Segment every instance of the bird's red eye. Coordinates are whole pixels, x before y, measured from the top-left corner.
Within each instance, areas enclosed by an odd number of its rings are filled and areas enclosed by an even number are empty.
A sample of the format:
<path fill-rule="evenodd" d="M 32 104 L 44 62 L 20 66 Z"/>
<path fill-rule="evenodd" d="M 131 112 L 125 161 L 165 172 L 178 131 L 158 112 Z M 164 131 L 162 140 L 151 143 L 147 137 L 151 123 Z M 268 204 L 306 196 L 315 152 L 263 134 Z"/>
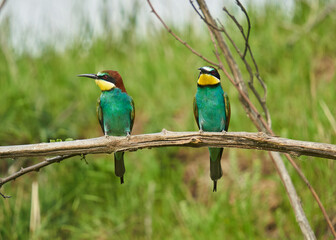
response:
<path fill-rule="evenodd" d="M 107 79 L 108 78 L 106 74 L 105 76 L 104 74 L 103 79 Z"/>

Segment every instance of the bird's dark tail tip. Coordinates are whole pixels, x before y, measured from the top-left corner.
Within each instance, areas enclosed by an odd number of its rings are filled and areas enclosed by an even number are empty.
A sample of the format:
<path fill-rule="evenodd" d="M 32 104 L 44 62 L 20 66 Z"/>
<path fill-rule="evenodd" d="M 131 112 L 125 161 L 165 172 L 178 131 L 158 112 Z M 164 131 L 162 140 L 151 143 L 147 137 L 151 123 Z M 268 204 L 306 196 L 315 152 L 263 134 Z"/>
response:
<path fill-rule="evenodd" d="M 216 192 L 217 190 L 217 181 L 213 181 L 213 192 Z"/>
<path fill-rule="evenodd" d="M 120 183 L 123 184 L 124 182 L 124 178 L 122 177 L 124 176 L 120 177 Z"/>

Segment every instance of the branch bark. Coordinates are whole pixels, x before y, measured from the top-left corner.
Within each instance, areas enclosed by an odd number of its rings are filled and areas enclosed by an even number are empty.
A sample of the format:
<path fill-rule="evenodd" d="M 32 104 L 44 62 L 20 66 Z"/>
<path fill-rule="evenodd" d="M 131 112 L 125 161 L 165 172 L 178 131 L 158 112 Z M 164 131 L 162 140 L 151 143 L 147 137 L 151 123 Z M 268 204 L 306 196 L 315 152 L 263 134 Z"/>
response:
<path fill-rule="evenodd" d="M 146 148 L 178 146 L 189 147 L 215 147 L 238 148 L 263 150 L 289 153 L 296 156 L 305 155 L 332 159 L 336 160 L 336 145 L 295 140 L 271 136 L 261 132 L 257 133 L 239 132 L 224 132 L 220 133 L 216 132 L 174 132 L 163 130 L 162 132 L 151 134 L 135 135 L 128 137 L 114 137 L 110 136 L 81 140 L 69 141 L 50 143 L 43 143 L 23 145 L 5 146 L 0 147 L 0 158 L 36 157 L 43 156 L 53 156 L 58 155 L 62 156 L 84 154 L 112 153 L 118 151 L 134 151 Z"/>

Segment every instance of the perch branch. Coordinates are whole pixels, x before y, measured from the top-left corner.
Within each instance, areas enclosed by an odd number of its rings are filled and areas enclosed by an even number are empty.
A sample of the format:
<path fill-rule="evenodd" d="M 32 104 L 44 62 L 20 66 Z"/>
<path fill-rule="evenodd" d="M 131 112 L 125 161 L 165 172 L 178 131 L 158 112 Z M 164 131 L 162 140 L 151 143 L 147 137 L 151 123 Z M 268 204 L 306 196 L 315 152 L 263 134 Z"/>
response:
<path fill-rule="evenodd" d="M 336 145 L 330 144 L 295 140 L 271 136 L 261 132 L 257 133 L 239 132 L 183 132 L 173 132 L 164 130 L 160 133 L 146 134 L 130 136 L 128 140 L 126 137 L 114 137 L 110 136 L 81 140 L 58 142 L 8 146 L 0 146 L 0 158 L 36 157 L 41 156 L 47 156 L 58 155 L 62 156 L 84 154 L 112 153 L 119 151 L 134 151 L 146 148 L 178 146 L 189 147 L 218 147 L 252 149 L 281 152 L 289 153 L 296 156 L 305 155 L 332 159 L 336 160 Z"/>

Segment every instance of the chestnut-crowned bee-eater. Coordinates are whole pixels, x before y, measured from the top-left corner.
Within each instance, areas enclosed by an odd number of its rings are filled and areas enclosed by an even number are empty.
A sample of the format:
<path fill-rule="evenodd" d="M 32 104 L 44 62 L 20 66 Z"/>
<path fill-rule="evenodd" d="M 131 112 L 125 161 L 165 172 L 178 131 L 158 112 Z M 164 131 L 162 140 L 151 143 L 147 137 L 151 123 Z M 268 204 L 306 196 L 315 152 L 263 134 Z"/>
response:
<path fill-rule="evenodd" d="M 132 130 L 135 116 L 135 111 L 133 99 L 128 95 L 124 86 L 123 81 L 120 75 L 117 71 L 105 70 L 94 74 L 80 74 L 79 77 L 86 77 L 94 79 L 101 91 L 101 95 L 98 99 L 97 106 L 97 114 L 100 125 L 104 134 L 112 136 L 129 136 Z M 119 177 L 122 185 L 124 181 L 125 166 L 124 163 L 124 152 L 115 152 L 114 155 L 115 171 L 115 175 Z"/>
<path fill-rule="evenodd" d="M 230 105 L 228 95 L 223 91 L 220 80 L 220 76 L 217 70 L 214 67 L 206 66 L 199 68 L 200 72 L 197 83 L 197 90 L 193 105 L 195 119 L 200 130 L 200 131 L 217 132 L 227 131 L 229 126 L 230 118 Z M 210 160 L 210 175 L 213 182 L 213 191 L 215 192 L 217 188 L 217 180 L 221 178 L 222 174 L 221 162 L 221 157 L 223 152 L 223 148 L 209 148 Z"/>

